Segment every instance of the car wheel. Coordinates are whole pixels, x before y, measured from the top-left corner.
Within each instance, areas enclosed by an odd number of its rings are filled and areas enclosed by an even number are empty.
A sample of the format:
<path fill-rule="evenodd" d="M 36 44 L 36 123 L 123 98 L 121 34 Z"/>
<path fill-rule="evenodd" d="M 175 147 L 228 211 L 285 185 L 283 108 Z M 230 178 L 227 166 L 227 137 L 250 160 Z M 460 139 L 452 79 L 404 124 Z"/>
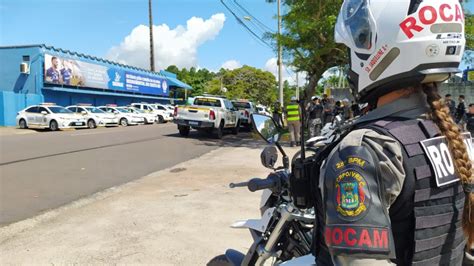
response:
<path fill-rule="evenodd" d="M 20 119 L 19 124 L 20 129 L 27 129 L 28 127 L 26 121 L 24 119 Z"/>
<path fill-rule="evenodd" d="M 236 127 L 232 129 L 232 134 L 234 135 L 238 135 L 240 128 L 240 121 L 238 121 Z"/>
<path fill-rule="evenodd" d="M 96 124 L 94 120 L 93 119 L 89 119 L 91 120 L 88 120 L 87 125 L 89 129 L 93 129 L 96 128 Z"/>
<path fill-rule="evenodd" d="M 161 123 L 159 124 L 164 123 L 164 119 L 163 116 L 159 115 L 158 118 L 158 123 Z"/>
<path fill-rule="evenodd" d="M 224 128 L 224 124 L 222 121 L 217 129 L 215 129 L 215 137 L 218 139 L 222 139 L 223 135 Z"/>
<path fill-rule="evenodd" d="M 253 126 L 252 123 L 250 123 L 246 125 L 246 129 L 249 133 L 250 132 L 253 130 Z"/>
<path fill-rule="evenodd" d="M 49 129 L 52 131 L 57 131 L 59 129 L 58 124 L 55 120 L 52 120 L 50 123 Z"/>
<path fill-rule="evenodd" d="M 186 137 L 189 135 L 190 131 L 190 127 L 184 126 L 180 126 L 178 127 L 179 133 L 180 135 Z"/>
<path fill-rule="evenodd" d="M 128 120 L 125 118 L 121 118 L 120 121 L 120 125 L 125 127 L 128 126 Z"/>

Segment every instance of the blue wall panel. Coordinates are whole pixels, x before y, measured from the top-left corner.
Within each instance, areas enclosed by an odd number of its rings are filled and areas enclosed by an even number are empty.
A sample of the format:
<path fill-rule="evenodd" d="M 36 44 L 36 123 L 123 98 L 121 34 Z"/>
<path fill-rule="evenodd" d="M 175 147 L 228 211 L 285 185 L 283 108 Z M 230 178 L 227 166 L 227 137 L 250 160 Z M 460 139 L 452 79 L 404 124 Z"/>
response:
<path fill-rule="evenodd" d="M 44 101 L 42 95 L 36 94 L 20 94 L 9 91 L 0 91 L 0 125 L 9 126 L 16 126 L 16 118 L 17 112 L 31 105 L 38 104 Z"/>

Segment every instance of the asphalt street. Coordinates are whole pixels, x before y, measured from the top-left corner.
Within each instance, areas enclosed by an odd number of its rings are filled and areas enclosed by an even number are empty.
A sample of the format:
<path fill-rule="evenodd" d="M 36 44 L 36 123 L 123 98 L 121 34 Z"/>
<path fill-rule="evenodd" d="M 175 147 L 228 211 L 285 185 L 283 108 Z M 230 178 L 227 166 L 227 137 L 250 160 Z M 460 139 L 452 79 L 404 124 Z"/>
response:
<path fill-rule="evenodd" d="M 202 155 L 223 145 L 241 145 L 244 137 L 248 139 L 249 133 L 241 134 L 237 137 L 230 135 L 225 136 L 223 140 L 216 140 L 194 132 L 187 138 L 179 137 L 175 124 L 167 124 L 126 127 L 60 131 L 54 132 L 43 131 L 32 134 L 18 134 L 0 137 L 0 226 L 31 217 L 50 209 L 55 208 L 80 198 L 111 187 L 122 184 Z"/>

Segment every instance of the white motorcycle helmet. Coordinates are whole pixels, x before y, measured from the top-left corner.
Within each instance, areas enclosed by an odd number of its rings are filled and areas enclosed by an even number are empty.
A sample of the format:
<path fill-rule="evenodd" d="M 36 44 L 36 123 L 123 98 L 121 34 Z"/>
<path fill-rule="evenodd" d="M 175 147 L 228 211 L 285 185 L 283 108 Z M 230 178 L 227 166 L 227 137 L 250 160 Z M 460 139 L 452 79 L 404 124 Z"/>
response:
<path fill-rule="evenodd" d="M 375 100 L 382 95 L 394 90 L 422 83 L 441 82 L 447 79 L 454 73 L 459 72 L 458 68 L 462 58 L 465 46 L 464 19 L 462 8 L 458 0 L 345 0 L 343 4 L 336 24 L 335 35 L 336 42 L 344 44 L 349 48 L 350 58 L 350 68 L 348 72 L 349 83 L 354 94 L 359 101 L 366 102 Z"/>

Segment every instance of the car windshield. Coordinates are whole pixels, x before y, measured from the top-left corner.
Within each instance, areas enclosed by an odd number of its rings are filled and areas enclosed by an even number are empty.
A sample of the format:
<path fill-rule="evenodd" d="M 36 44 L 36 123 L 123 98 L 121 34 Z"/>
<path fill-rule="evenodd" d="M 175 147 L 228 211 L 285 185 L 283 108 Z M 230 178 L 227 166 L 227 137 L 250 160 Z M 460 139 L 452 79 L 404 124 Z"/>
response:
<path fill-rule="evenodd" d="M 105 113 L 105 112 L 95 107 L 86 107 L 88 108 L 84 108 L 91 113 Z"/>
<path fill-rule="evenodd" d="M 53 106 L 55 107 L 48 107 L 49 110 L 53 113 L 72 113 L 71 111 L 63 107 L 57 106 Z"/>
<path fill-rule="evenodd" d="M 123 113 L 127 113 L 132 112 L 127 110 L 128 109 L 122 108 L 115 108 L 116 110 Z"/>
<path fill-rule="evenodd" d="M 130 111 L 140 113 L 144 113 L 146 112 L 140 109 L 135 108 L 131 108 L 128 110 L 132 110 Z"/>
<path fill-rule="evenodd" d="M 217 99 L 209 98 L 198 98 L 194 100 L 194 105 L 204 106 L 217 107 L 221 107 L 221 101 Z"/>
<path fill-rule="evenodd" d="M 240 110 L 245 109 L 250 109 L 251 107 L 250 103 L 248 102 L 233 102 L 234 107 L 235 107 Z"/>

